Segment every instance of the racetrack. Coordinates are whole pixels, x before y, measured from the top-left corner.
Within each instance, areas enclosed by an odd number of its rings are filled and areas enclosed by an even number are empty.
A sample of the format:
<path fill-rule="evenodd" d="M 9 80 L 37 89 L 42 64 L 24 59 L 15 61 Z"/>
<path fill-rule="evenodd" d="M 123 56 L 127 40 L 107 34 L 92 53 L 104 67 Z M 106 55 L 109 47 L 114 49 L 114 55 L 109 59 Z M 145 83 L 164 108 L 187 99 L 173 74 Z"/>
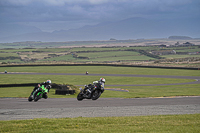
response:
<path fill-rule="evenodd" d="M 0 120 L 10 120 L 23 119 L 46 118 L 62 118 L 67 117 L 71 118 L 76 117 L 100 117 L 123 116 L 129 116 L 152 115 L 156 115 L 179 114 L 191 114 L 200 113 L 200 97 L 177 97 L 173 98 L 138 98 L 140 99 L 135 98 L 131 99 L 111 98 L 100 98 L 96 101 L 88 100 L 78 101 L 74 98 L 56 98 L 42 99 L 37 102 L 30 102 L 25 98 L 0 98 Z"/>
<path fill-rule="evenodd" d="M 42 99 L 37 102 L 30 102 L 25 98 L 0 98 L 0 120 L 11 120 L 22 119 L 45 118 L 56 118 L 71 117 L 69 118 L 78 117 L 99 117 L 122 116 L 129 116 L 152 115 L 156 115 L 179 114 L 189 114 L 200 113 L 200 96 L 194 97 L 185 97 L 163 98 L 134 98 L 130 99 L 114 98 L 100 98 L 96 101 L 88 100 L 78 101 L 74 98 L 56 98 Z M 113 76 L 136 77 L 141 77 L 164 78 L 173 78 L 192 79 L 196 79 L 196 81 L 187 83 L 165 84 L 153 84 L 156 85 L 169 85 L 192 84 L 200 84 L 200 77 L 196 76 L 197 77 L 187 76 L 174 76 L 152 75 L 138 75 L 104 74 L 90 74 L 86 76 Z M 84 75 L 86 74 L 63 73 L 6 73 L 9 74 L 26 74 L 31 75 L 29 74 L 40 75 Z M 111 86 L 124 86 L 122 85 L 108 85 Z M 139 86 L 137 85 L 125 85 L 128 86 Z M 151 86 L 149 85 L 139 85 L 142 86 Z"/>

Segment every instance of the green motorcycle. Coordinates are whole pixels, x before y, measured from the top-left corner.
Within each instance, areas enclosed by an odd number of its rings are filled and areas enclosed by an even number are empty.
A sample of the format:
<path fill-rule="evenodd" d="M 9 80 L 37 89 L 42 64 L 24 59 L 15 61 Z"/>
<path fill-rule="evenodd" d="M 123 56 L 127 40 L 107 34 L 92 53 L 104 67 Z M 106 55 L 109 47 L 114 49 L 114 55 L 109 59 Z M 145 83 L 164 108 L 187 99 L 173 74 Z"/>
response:
<path fill-rule="evenodd" d="M 49 90 L 45 88 L 43 84 L 42 86 L 34 91 L 32 95 L 29 96 L 28 100 L 30 103 L 33 99 L 36 103 L 39 99 L 43 98 L 47 99 L 47 95 L 46 94 L 48 91 Z"/>

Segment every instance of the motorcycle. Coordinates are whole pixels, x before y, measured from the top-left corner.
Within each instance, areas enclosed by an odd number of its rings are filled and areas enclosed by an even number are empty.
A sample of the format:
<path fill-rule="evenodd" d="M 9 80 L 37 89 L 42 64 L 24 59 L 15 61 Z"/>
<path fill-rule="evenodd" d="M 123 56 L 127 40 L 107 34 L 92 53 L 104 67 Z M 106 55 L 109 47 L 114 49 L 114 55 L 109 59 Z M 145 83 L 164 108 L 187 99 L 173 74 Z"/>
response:
<path fill-rule="evenodd" d="M 43 97 L 43 96 L 46 92 L 45 89 L 39 88 L 35 90 L 32 95 L 29 96 L 28 101 L 31 102 L 33 100 L 36 102 Z M 46 96 L 45 99 L 47 98 Z"/>
<path fill-rule="evenodd" d="M 100 89 L 102 88 L 97 86 L 99 85 L 95 85 L 89 84 L 90 85 L 85 85 L 85 88 L 84 89 L 80 88 L 78 89 L 80 89 L 80 93 L 77 95 L 77 99 L 78 101 L 82 101 L 84 99 L 88 99 L 97 100 L 101 95 L 104 91 L 104 89 Z"/>

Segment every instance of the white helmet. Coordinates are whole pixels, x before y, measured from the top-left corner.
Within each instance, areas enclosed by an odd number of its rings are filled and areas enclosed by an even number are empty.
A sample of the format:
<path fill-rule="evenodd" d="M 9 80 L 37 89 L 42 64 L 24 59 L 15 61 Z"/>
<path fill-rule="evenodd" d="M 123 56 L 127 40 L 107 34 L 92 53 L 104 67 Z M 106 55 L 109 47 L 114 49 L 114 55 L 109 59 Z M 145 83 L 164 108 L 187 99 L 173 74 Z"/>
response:
<path fill-rule="evenodd" d="M 105 83 L 105 79 L 104 78 L 100 78 L 100 81 L 104 83 Z"/>
<path fill-rule="evenodd" d="M 47 83 L 51 83 L 51 80 L 47 80 Z"/>

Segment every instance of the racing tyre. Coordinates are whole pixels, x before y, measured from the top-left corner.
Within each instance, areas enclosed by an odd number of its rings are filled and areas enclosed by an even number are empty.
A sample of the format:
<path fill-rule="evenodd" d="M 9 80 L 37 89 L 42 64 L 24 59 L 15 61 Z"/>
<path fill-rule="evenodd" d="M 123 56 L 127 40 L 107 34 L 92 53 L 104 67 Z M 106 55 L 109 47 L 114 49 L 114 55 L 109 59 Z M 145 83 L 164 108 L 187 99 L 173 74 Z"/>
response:
<path fill-rule="evenodd" d="M 29 96 L 28 101 L 31 102 L 33 100 L 32 96 Z"/>
<path fill-rule="evenodd" d="M 97 100 L 101 95 L 101 91 L 97 90 L 95 90 L 92 95 L 92 100 Z"/>
<path fill-rule="evenodd" d="M 41 93 L 38 95 L 37 96 L 38 92 L 37 94 L 36 92 L 34 101 L 36 102 L 42 97 L 42 93 Z"/>
<path fill-rule="evenodd" d="M 83 95 L 79 93 L 77 96 L 77 100 L 80 101 L 82 101 L 84 99 Z"/>

